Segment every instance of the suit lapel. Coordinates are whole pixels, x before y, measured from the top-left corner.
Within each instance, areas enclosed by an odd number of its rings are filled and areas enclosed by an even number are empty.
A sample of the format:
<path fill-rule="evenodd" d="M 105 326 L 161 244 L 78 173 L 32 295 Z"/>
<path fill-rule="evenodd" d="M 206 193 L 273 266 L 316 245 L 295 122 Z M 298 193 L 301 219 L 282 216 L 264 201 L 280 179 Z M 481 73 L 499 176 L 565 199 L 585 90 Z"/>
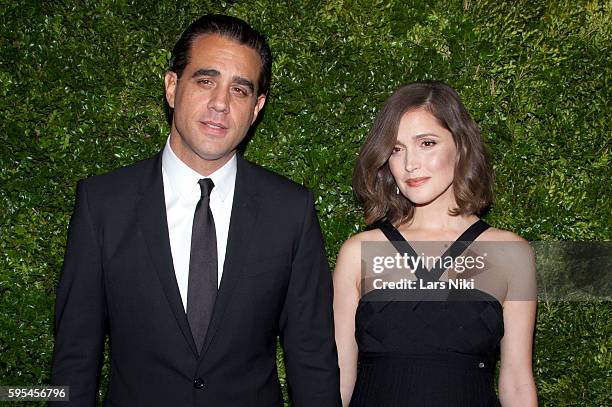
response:
<path fill-rule="evenodd" d="M 138 225 L 146 243 L 148 250 L 167 300 L 181 330 L 193 353 L 197 355 L 196 347 L 191 332 L 181 298 L 175 274 L 170 246 L 165 204 L 162 174 L 162 153 L 155 157 L 151 173 L 147 177 L 137 209 Z"/>
<path fill-rule="evenodd" d="M 237 169 L 236 180 L 225 259 L 222 278 L 205 340 L 202 349 L 201 356 L 205 355 L 223 319 L 223 315 L 232 298 L 236 284 L 240 279 L 241 273 L 243 272 L 242 261 L 249 242 L 254 238 L 252 234 L 258 213 L 257 198 L 257 190 L 253 185 L 253 178 L 250 173 L 250 164 L 237 155 Z"/>

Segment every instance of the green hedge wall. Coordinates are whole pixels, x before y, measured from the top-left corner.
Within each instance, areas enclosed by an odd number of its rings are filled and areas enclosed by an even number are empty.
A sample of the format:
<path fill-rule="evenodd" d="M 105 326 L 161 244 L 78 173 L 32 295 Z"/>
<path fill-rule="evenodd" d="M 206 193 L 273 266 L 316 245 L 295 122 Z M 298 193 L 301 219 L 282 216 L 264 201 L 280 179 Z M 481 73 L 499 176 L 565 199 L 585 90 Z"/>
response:
<path fill-rule="evenodd" d="M 313 188 L 332 266 L 342 241 L 363 227 L 360 209 L 353 200 L 350 184 L 352 167 L 359 147 L 384 99 L 401 83 L 428 78 L 445 80 L 456 88 L 483 131 L 497 172 L 496 202 L 486 219 L 495 226 L 512 230 L 531 240 L 610 240 L 611 212 L 610 151 L 611 1 L 527 1 L 499 2 L 495 0 L 432 1 L 333 0 L 279 2 L 275 0 L 219 1 L 68 0 L 53 2 L 0 0 L 0 311 L 0 385 L 34 385 L 48 382 L 53 341 L 54 288 L 58 279 L 77 180 L 146 158 L 160 150 L 169 131 L 162 112 L 162 80 L 170 49 L 183 28 L 196 17 L 206 12 L 220 12 L 244 18 L 267 36 L 274 54 L 273 85 L 263 120 L 245 154 L 250 159 Z M 536 335 L 534 365 L 541 406 L 611 406 L 611 302 L 540 302 Z"/>

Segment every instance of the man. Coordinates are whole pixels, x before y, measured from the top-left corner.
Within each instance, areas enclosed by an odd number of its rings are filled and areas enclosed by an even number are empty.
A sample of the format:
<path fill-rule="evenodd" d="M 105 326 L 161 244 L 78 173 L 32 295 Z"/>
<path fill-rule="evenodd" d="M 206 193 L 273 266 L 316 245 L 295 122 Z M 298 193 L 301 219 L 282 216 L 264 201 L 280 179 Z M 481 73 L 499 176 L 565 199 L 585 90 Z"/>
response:
<path fill-rule="evenodd" d="M 56 336 L 51 384 L 70 386 L 70 402 L 57 405 L 94 406 L 106 333 L 110 337 L 111 367 L 106 406 L 282 406 L 282 395 L 275 362 L 275 342 L 278 334 L 285 351 L 286 372 L 293 406 L 340 406 L 339 379 L 333 327 L 331 283 L 311 191 L 236 156 L 236 150 L 265 104 L 271 73 L 271 54 L 262 36 L 238 18 L 208 14 L 189 25 L 175 46 L 165 81 L 165 93 L 171 116 L 171 134 L 163 151 L 149 160 L 79 182 L 56 303 Z"/>

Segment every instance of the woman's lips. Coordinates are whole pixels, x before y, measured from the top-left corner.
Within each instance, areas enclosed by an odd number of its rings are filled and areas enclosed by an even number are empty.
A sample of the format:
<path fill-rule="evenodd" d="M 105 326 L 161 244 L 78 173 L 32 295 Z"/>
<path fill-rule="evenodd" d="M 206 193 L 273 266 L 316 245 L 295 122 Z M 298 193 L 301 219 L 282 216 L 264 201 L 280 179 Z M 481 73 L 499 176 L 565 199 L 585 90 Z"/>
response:
<path fill-rule="evenodd" d="M 405 181 L 406 184 L 410 187 L 418 187 L 426 183 L 431 178 L 429 177 L 419 177 L 417 178 L 412 178 Z"/>

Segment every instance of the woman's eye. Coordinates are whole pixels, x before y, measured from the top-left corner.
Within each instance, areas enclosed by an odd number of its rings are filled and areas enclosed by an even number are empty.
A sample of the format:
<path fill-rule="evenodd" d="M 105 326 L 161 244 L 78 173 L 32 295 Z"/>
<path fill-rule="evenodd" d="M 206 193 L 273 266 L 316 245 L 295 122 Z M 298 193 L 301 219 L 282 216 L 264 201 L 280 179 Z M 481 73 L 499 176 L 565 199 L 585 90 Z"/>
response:
<path fill-rule="evenodd" d="M 431 140 L 424 140 L 422 143 L 423 146 L 426 147 L 431 147 L 435 145 L 436 143 L 435 141 Z"/>
<path fill-rule="evenodd" d="M 395 146 L 394 148 L 393 146 L 392 153 L 396 153 L 400 151 L 401 151 L 401 147 L 397 146 Z"/>

